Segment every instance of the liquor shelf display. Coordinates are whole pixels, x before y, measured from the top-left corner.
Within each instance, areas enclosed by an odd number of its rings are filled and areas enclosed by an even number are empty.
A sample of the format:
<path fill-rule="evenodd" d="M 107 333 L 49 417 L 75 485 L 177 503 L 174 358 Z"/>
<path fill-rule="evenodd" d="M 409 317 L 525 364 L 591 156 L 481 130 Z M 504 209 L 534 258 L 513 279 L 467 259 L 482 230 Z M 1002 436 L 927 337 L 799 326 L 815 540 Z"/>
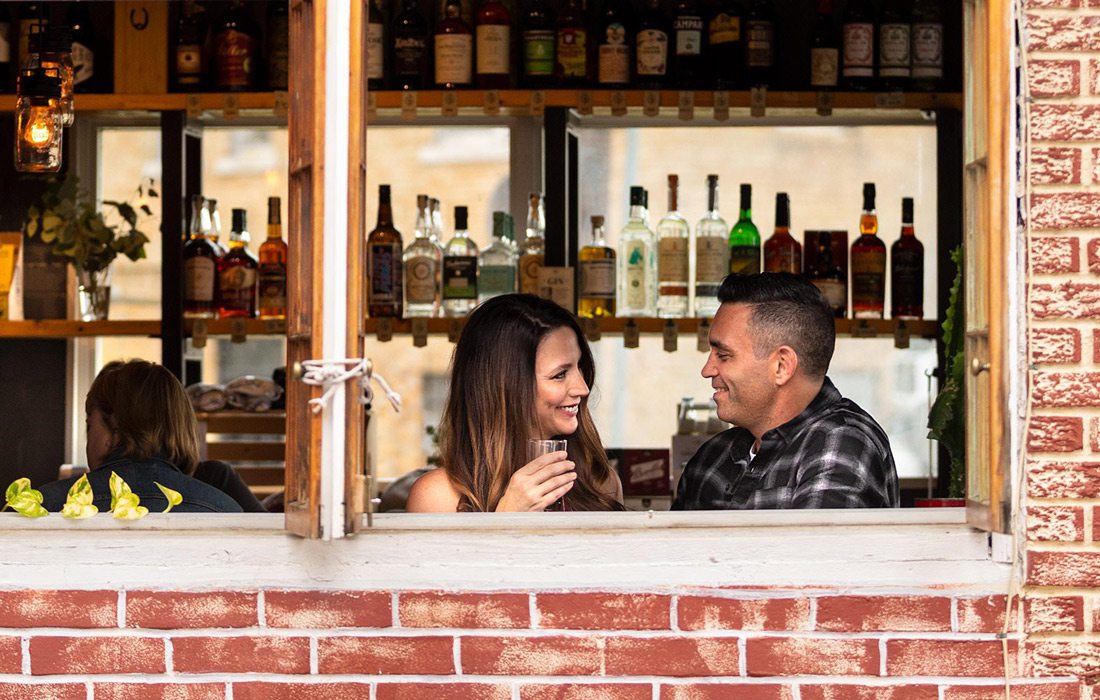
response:
<path fill-rule="evenodd" d="M 50 338 L 116 336 L 137 336 L 160 337 L 163 325 L 157 320 L 147 320 L 83 321 L 58 319 L 54 320 L 0 320 L 0 338 Z M 211 319 L 202 321 L 202 334 L 210 336 L 285 335 L 287 323 L 282 319 Z M 184 335 L 193 336 L 196 321 L 188 320 L 184 326 Z"/>

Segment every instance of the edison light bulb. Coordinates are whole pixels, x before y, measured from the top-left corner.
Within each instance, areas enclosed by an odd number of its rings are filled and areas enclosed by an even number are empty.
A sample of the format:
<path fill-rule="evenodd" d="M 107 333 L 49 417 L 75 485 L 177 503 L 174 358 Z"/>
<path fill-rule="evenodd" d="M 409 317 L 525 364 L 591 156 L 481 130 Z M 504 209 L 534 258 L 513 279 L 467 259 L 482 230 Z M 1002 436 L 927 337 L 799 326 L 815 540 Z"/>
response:
<path fill-rule="evenodd" d="M 50 109 L 36 110 L 36 111 L 24 130 L 24 138 L 34 147 L 42 147 L 48 143 L 53 139 L 56 128 L 56 118 Z"/>

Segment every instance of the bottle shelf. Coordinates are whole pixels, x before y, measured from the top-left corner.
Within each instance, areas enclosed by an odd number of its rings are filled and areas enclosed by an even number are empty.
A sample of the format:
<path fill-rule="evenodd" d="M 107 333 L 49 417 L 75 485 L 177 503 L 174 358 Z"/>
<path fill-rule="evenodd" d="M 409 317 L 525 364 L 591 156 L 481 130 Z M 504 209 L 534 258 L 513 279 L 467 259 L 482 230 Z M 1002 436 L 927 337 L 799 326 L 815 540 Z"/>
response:
<path fill-rule="evenodd" d="M 910 337 L 934 339 L 940 336 L 940 322 L 932 319 L 921 320 L 868 319 L 836 319 L 836 331 L 838 336 L 859 338 L 864 337 L 896 338 L 901 333 Z M 709 319 L 685 318 L 672 319 L 650 318 L 602 318 L 598 319 L 580 319 L 582 327 L 590 337 L 597 328 L 601 336 L 623 336 L 631 323 L 640 335 L 660 335 L 666 333 L 666 328 L 674 327 L 678 335 L 697 335 L 703 322 L 709 325 Z M 413 324 L 422 326 L 419 330 L 429 335 L 457 336 L 465 322 L 465 318 L 385 319 L 369 318 L 365 320 L 365 334 L 373 339 L 418 333 Z"/>
<path fill-rule="evenodd" d="M 89 322 L 57 319 L 49 320 L 0 321 L 0 338 L 52 338 L 114 336 L 139 336 L 156 337 L 161 334 L 161 322 L 157 320 L 113 320 Z M 206 336 L 270 336 L 286 334 L 286 319 L 203 319 Z M 191 318 L 184 321 L 185 335 L 192 335 L 196 321 Z"/>
<path fill-rule="evenodd" d="M 82 94 L 74 94 L 74 108 L 78 111 L 134 112 L 147 111 L 186 111 L 193 114 L 212 113 L 217 115 L 232 116 L 241 111 L 266 112 L 279 117 L 286 117 L 288 104 L 286 92 L 228 92 L 218 93 Z M 16 96 L 11 94 L 1 94 L 0 99 L 0 111 L 14 111 Z"/>

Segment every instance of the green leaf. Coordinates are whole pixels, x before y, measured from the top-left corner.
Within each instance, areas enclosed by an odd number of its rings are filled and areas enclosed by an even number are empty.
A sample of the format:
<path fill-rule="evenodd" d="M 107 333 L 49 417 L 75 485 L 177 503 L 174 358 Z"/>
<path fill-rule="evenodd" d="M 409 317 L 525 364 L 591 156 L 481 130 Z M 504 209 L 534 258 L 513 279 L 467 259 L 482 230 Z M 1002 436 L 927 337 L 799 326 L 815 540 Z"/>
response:
<path fill-rule="evenodd" d="M 147 196 L 151 198 L 155 198 L 159 197 L 158 192 L 151 186 L 149 186 L 146 191 Z"/>
<path fill-rule="evenodd" d="M 92 504 L 83 505 L 72 502 L 66 502 L 63 506 L 60 512 L 63 518 L 70 519 L 84 519 L 98 514 L 98 508 Z"/>
<path fill-rule="evenodd" d="M 112 510 L 114 519 L 127 520 L 136 520 L 142 518 L 149 513 L 148 508 L 139 505 L 140 501 L 139 497 L 131 491 L 120 496 L 117 503 Z"/>
<path fill-rule="evenodd" d="M 13 510 L 26 517 L 36 518 L 48 515 L 48 511 L 41 505 L 42 496 L 40 492 L 32 489 L 21 493 L 15 500 L 8 503 Z"/>
<path fill-rule="evenodd" d="M 31 482 L 29 478 L 19 478 L 12 482 L 8 487 L 6 491 L 6 501 L 9 503 L 15 499 L 19 494 L 31 489 Z"/>
<path fill-rule="evenodd" d="M 72 485 L 68 492 L 66 503 L 71 502 L 82 506 L 89 505 L 93 502 L 94 496 L 86 473 L 84 474 Z"/>
<path fill-rule="evenodd" d="M 182 503 L 182 496 L 179 492 L 164 486 L 157 482 L 154 482 L 164 495 L 168 502 L 167 506 L 163 512 L 167 513 L 171 511 L 173 507 Z"/>
<path fill-rule="evenodd" d="M 114 472 L 112 470 L 109 482 L 109 486 L 111 494 L 111 511 L 115 510 L 120 500 L 128 496 L 132 496 L 136 499 L 137 497 L 132 491 L 126 482 Z"/>

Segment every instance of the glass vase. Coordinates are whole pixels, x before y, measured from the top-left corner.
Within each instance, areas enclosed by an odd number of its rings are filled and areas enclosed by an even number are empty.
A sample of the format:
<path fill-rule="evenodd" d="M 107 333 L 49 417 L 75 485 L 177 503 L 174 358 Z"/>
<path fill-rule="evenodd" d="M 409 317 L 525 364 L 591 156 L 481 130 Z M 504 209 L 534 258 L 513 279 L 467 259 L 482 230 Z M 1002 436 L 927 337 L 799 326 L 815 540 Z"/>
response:
<path fill-rule="evenodd" d="M 111 281 L 111 265 L 98 270 L 77 269 L 78 296 L 80 321 L 92 321 L 107 320 L 109 308 Z"/>

